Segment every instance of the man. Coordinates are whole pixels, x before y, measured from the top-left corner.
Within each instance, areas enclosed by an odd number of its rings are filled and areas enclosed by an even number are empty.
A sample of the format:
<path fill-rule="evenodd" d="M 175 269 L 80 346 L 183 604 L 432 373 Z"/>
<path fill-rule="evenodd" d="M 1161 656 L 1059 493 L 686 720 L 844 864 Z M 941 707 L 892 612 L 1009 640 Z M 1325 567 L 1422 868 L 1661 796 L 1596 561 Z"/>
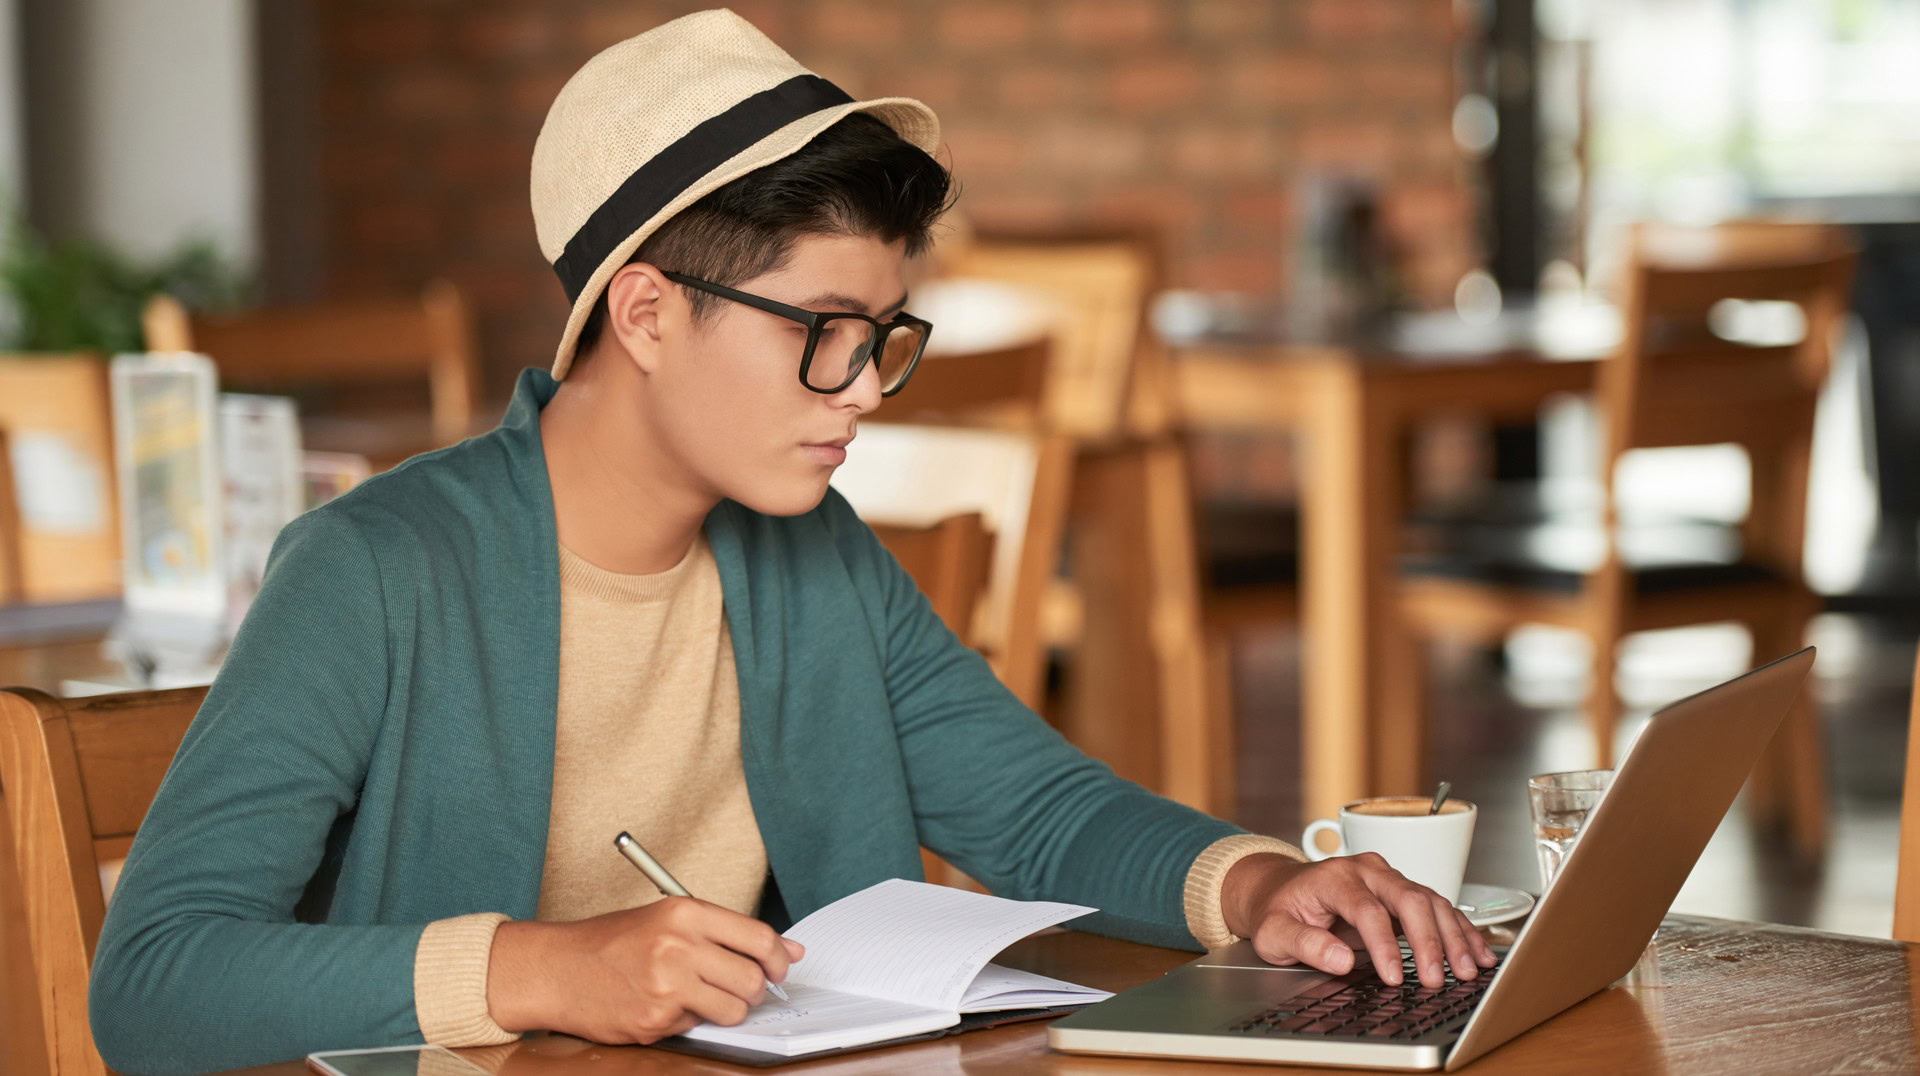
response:
<path fill-rule="evenodd" d="M 1493 956 L 1451 905 L 1367 855 L 1306 867 L 1295 849 L 1150 795 L 1074 750 L 1016 701 L 951 633 L 828 482 L 862 416 L 906 383 L 930 328 L 904 313 L 903 267 L 952 198 L 931 111 L 909 98 L 853 102 L 727 10 L 683 17 L 599 54 L 561 90 L 533 151 L 533 205 L 539 238 L 573 304 L 551 373 L 524 371 L 498 430 L 408 462 L 288 526 L 226 664 L 184 741 L 122 872 L 94 963 L 89 1014 L 105 1060 L 122 1071 L 180 1072 L 240 1066 L 322 1049 L 425 1041 L 476 1046 L 542 1027 L 609 1042 L 650 1042 L 702 1020 L 735 1023 L 804 953 L 775 929 L 876 880 L 916 876 L 923 843 L 1005 896 L 1083 901 L 1101 910 L 1078 925 L 1141 941 L 1195 947 L 1251 935 L 1266 958 L 1347 971 L 1360 943 L 1397 979 L 1396 921 L 1432 983 L 1447 960 L 1466 979 Z M 625 828 L 702 899 L 656 899 L 610 843 Z"/>

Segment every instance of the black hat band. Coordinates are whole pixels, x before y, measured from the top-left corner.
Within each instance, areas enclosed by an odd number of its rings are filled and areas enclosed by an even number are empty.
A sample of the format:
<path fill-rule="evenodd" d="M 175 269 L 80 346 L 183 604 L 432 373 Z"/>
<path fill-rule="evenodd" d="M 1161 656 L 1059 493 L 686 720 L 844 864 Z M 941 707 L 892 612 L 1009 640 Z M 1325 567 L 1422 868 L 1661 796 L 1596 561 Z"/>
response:
<path fill-rule="evenodd" d="M 588 218 L 567 243 L 553 265 L 569 301 L 577 301 L 595 271 L 617 247 L 679 195 L 739 153 L 787 125 L 810 114 L 854 101 L 849 94 L 825 79 L 807 73 L 750 96 L 721 113 L 702 122 L 637 168 Z"/>

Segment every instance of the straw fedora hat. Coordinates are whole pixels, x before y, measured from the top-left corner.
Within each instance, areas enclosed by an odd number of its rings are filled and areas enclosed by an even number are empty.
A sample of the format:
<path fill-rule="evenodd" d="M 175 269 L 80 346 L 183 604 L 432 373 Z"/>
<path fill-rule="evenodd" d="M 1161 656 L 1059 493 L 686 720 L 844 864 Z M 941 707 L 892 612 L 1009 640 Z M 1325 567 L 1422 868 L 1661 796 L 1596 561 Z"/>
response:
<path fill-rule="evenodd" d="M 939 141 L 939 120 L 924 102 L 899 96 L 860 101 L 803 67 L 746 20 L 726 8 L 688 14 L 608 48 L 589 60 L 560 90 L 536 139 L 531 166 L 531 203 L 540 248 L 557 273 L 572 307 L 551 368 L 555 379 L 564 378 L 571 365 L 579 332 L 608 281 L 650 234 L 693 202 L 736 178 L 788 156 L 849 113 L 869 112 L 922 151 L 933 153 Z"/>

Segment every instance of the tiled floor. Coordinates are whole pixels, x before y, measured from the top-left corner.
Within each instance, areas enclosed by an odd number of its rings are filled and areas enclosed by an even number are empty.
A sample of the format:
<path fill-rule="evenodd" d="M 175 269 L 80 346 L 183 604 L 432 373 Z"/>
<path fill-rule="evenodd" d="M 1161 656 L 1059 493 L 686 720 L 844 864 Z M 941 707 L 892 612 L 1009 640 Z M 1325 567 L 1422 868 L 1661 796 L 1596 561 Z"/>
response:
<path fill-rule="evenodd" d="M 1797 866 L 1783 850 L 1756 836 L 1737 802 L 1675 902 L 1675 911 L 1794 924 L 1882 937 L 1890 932 L 1897 823 L 1915 639 L 1912 628 L 1830 613 L 1816 621 L 1808 639 L 1821 649 L 1814 670 L 1826 736 L 1832 802 L 1831 845 L 1823 863 Z M 1584 664 L 1580 641 L 1541 634 L 1510 642 L 1504 670 L 1477 652 L 1435 652 L 1430 675 L 1435 711 L 1429 771 L 1454 782 L 1455 793 L 1482 807 L 1467 880 L 1538 890 L 1538 874 L 1527 815 L 1525 780 L 1529 774 L 1591 766 L 1591 744 L 1577 710 Z M 1242 736 L 1239 821 L 1250 828 L 1297 840 L 1303 822 L 1298 809 L 1298 677 L 1303 658 L 1294 633 L 1245 636 L 1235 657 Z M 1636 712 L 1622 723 L 1622 751 L 1652 708 L 1746 670 L 1750 649 L 1744 633 L 1727 627 L 1639 636 L 1622 660 L 1621 689 Z"/>

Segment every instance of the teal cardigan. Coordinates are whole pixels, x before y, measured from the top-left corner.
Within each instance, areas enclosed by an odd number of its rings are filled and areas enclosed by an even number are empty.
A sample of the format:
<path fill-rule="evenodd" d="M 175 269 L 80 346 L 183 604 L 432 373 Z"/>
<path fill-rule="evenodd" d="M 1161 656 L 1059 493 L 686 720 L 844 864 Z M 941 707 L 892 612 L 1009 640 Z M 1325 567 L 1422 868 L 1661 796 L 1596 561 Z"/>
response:
<path fill-rule="evenodd" d="M 196 1072 L 295 1058 L 313 1050 L 418 1043 L 412 959 L 427 922 L 484 910 L 533 919 L 542 878 L 553 768 L 560 614 L 556 530 L 538 420 L 557 383 L 532 368 L 522 373 L 503 423 L 486 434 L 407 462 L 289 524 L 276 542 L 261 590 L 167 773 L 120 876 L 93 963 L 88 1007 L 95 1040 L 108 1065 L 127 1072 Z M 767 917 L 779 926 L 885 878 L 919 878 L 922 843 L 1004 896 L 1082 902 L 1101 909 L 1075 926 L 1153 944 L 1195 948 L 1181 902 L 1186 873 L 1203 848 L 1239 829 L 1146 792 L 1070 746 L 1000 685 L 984 662 L 943 626 L 909 578 L 835 491 L 810 513 L 775 518 L 723 501 L 704 523 L 718 567 L 739 678 L 742 765 L 781 908 Z"/>

